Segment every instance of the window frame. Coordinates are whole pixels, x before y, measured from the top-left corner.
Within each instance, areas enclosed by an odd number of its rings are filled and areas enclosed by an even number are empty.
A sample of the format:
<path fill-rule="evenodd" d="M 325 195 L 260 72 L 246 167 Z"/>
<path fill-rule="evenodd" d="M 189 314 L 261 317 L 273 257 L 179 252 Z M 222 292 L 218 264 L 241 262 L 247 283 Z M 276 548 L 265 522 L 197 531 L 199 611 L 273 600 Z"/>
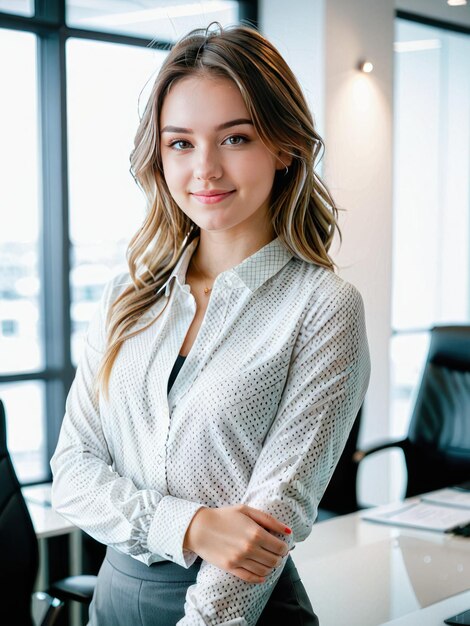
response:
<path fill-rule="evenodd" d="M 45 437 L 46 445 L 45 474 L 40 480 L 25 482 L 24 486 L 50 481 L 52 477 L 48 462 L 55 449 L 63 417 L 66 398 L 75 375 L 75 369 L 71 356 L 71 299 L 70 278 L 72 249 L 69 232 L 68 155 L 66 82 L 66 44 L 69 37 L 120 44 L 166 50 L 171 50 L 172 42 L 96 30 L 87 30 L 71 27 L 66 24 L 66 0 L 35 0 L 35 14 L 30 17 L 0 12 L 0 28 L 34 33 L 37 37 L 37 81 L 39 117 L 40 171 L 39 178 L 41 182 L 39 202 L 41 214 L 40 220 L 39 261 L 41 287 L 40 304 L 41 333 L 44 349 L 44 368 L 22 373 L 0 374 L 0 397 L 2 383 L 18 383 L 26 381 L 45 381 Z M 258 0 L 239 0 L 239 22 L 258 26 Z"/>

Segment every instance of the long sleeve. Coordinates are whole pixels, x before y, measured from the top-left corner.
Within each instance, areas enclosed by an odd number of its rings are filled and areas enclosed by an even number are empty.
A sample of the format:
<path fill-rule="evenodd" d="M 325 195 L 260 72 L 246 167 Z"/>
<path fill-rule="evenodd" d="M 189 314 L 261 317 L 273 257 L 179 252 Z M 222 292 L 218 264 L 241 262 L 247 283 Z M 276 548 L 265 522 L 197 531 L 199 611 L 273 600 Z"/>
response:
<path fill-rule="evenodd" d="M 292 536 L 281 536 L 290 546 L 305 539 L 309 534 L 317 514 L 317 507 L 343 449 L 354 420 L 363 400 L 368 383 L 370 366 L 365 329 L 362 299 L 354 287 L 345 283 L 335 297 L 312 309 L 305 318 L 298 336 L 287 378 L 278 409 L 252 474 L 242 502 L 271 514 L 292 528 Z M 222 625 L 227 626 L 252 626 L 256 623 L 282 571 L 282 566 L 278 568 L 261 584 L 250 584 L 203 561 L 196 583 L 187 590 L 185 616 L 178 622 L 178 626 Z"/>
<path fill-rule="evenodd" d="M 109 437 L 105 436 L 100 413 L 100 403 L 95 396 L 94 383 L 103 352 L 105 340 L 104 323 L 106 312 L 121 283 L 116 278 L 106 288 L 99 308 L 90 325 L 81 358 L 66 403 L 66 410 L 56 450 L 51 460 L 51 466 L 53 474 L 52 503 L 55 510 L 97 540 L 122 552 L 135 556 L 150 552 L 153 556 L 151 560 L 170 559 L 184 567 L 190 567 L 197 555 L 182 548 L 184 534 L 195 512 L 200 508 L 201 504 L 166 495 L 154 489 L 138 488 L 129 477 L 122 476 L 112 469 L 113 457 L 109 448 Z"/>

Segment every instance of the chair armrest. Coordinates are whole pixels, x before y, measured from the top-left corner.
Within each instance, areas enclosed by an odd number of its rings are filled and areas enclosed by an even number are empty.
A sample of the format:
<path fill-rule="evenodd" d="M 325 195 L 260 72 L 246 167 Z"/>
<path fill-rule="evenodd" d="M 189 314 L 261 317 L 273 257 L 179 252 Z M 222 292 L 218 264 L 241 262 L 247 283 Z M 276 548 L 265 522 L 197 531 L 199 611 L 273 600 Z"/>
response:
<path fill-rule="evenodd" d="M 409 440 L 405 439 L 404 440 L 392 441 L 388 441 L 382 442 L 372 447 L 362 450 L 360 449 L 355 451 L 353 455 L 353 463 L 359 464 L 365 457 L 375 453 L 383 450 L 395 448 L 401 448 L 404 452 L 406 447 Z"/>
<path fill-rule="evenodd" d="M 48 593 L 62 600 L 74 600 L 88 605 L 91 602 L 96 583 L 97 577 L 93 575 L 77 575 L 75 576 L 71 576 L 53 583 L 48 591 Z"/>

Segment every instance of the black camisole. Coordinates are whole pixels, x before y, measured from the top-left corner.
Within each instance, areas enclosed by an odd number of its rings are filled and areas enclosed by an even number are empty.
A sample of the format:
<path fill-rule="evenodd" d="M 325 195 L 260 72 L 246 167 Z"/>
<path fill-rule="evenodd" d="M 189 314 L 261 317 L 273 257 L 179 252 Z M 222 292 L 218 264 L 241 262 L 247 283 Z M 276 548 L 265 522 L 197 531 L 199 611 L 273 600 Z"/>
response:
<path fill-rule="evenodd" d="M 175 362 L 169 377 L 168 383 L 167 394 L 169 394 L 172 387 L 181 368 L 187 356 L 185 356 L 178 354 L 177 358 Z"/>

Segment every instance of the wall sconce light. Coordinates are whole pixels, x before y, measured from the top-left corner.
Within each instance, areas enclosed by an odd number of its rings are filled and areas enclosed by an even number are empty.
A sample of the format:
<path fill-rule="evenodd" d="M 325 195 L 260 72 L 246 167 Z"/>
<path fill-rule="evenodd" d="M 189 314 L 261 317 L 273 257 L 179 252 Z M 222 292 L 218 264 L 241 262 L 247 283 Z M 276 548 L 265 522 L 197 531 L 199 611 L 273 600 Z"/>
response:
<path fill-rule="evenodd" d="M 366 73 L 371 73 L 373 70 L 373 64 L 369 61 L 360 61 L 358 64 L 358 69 L 363 72 Z"/>

